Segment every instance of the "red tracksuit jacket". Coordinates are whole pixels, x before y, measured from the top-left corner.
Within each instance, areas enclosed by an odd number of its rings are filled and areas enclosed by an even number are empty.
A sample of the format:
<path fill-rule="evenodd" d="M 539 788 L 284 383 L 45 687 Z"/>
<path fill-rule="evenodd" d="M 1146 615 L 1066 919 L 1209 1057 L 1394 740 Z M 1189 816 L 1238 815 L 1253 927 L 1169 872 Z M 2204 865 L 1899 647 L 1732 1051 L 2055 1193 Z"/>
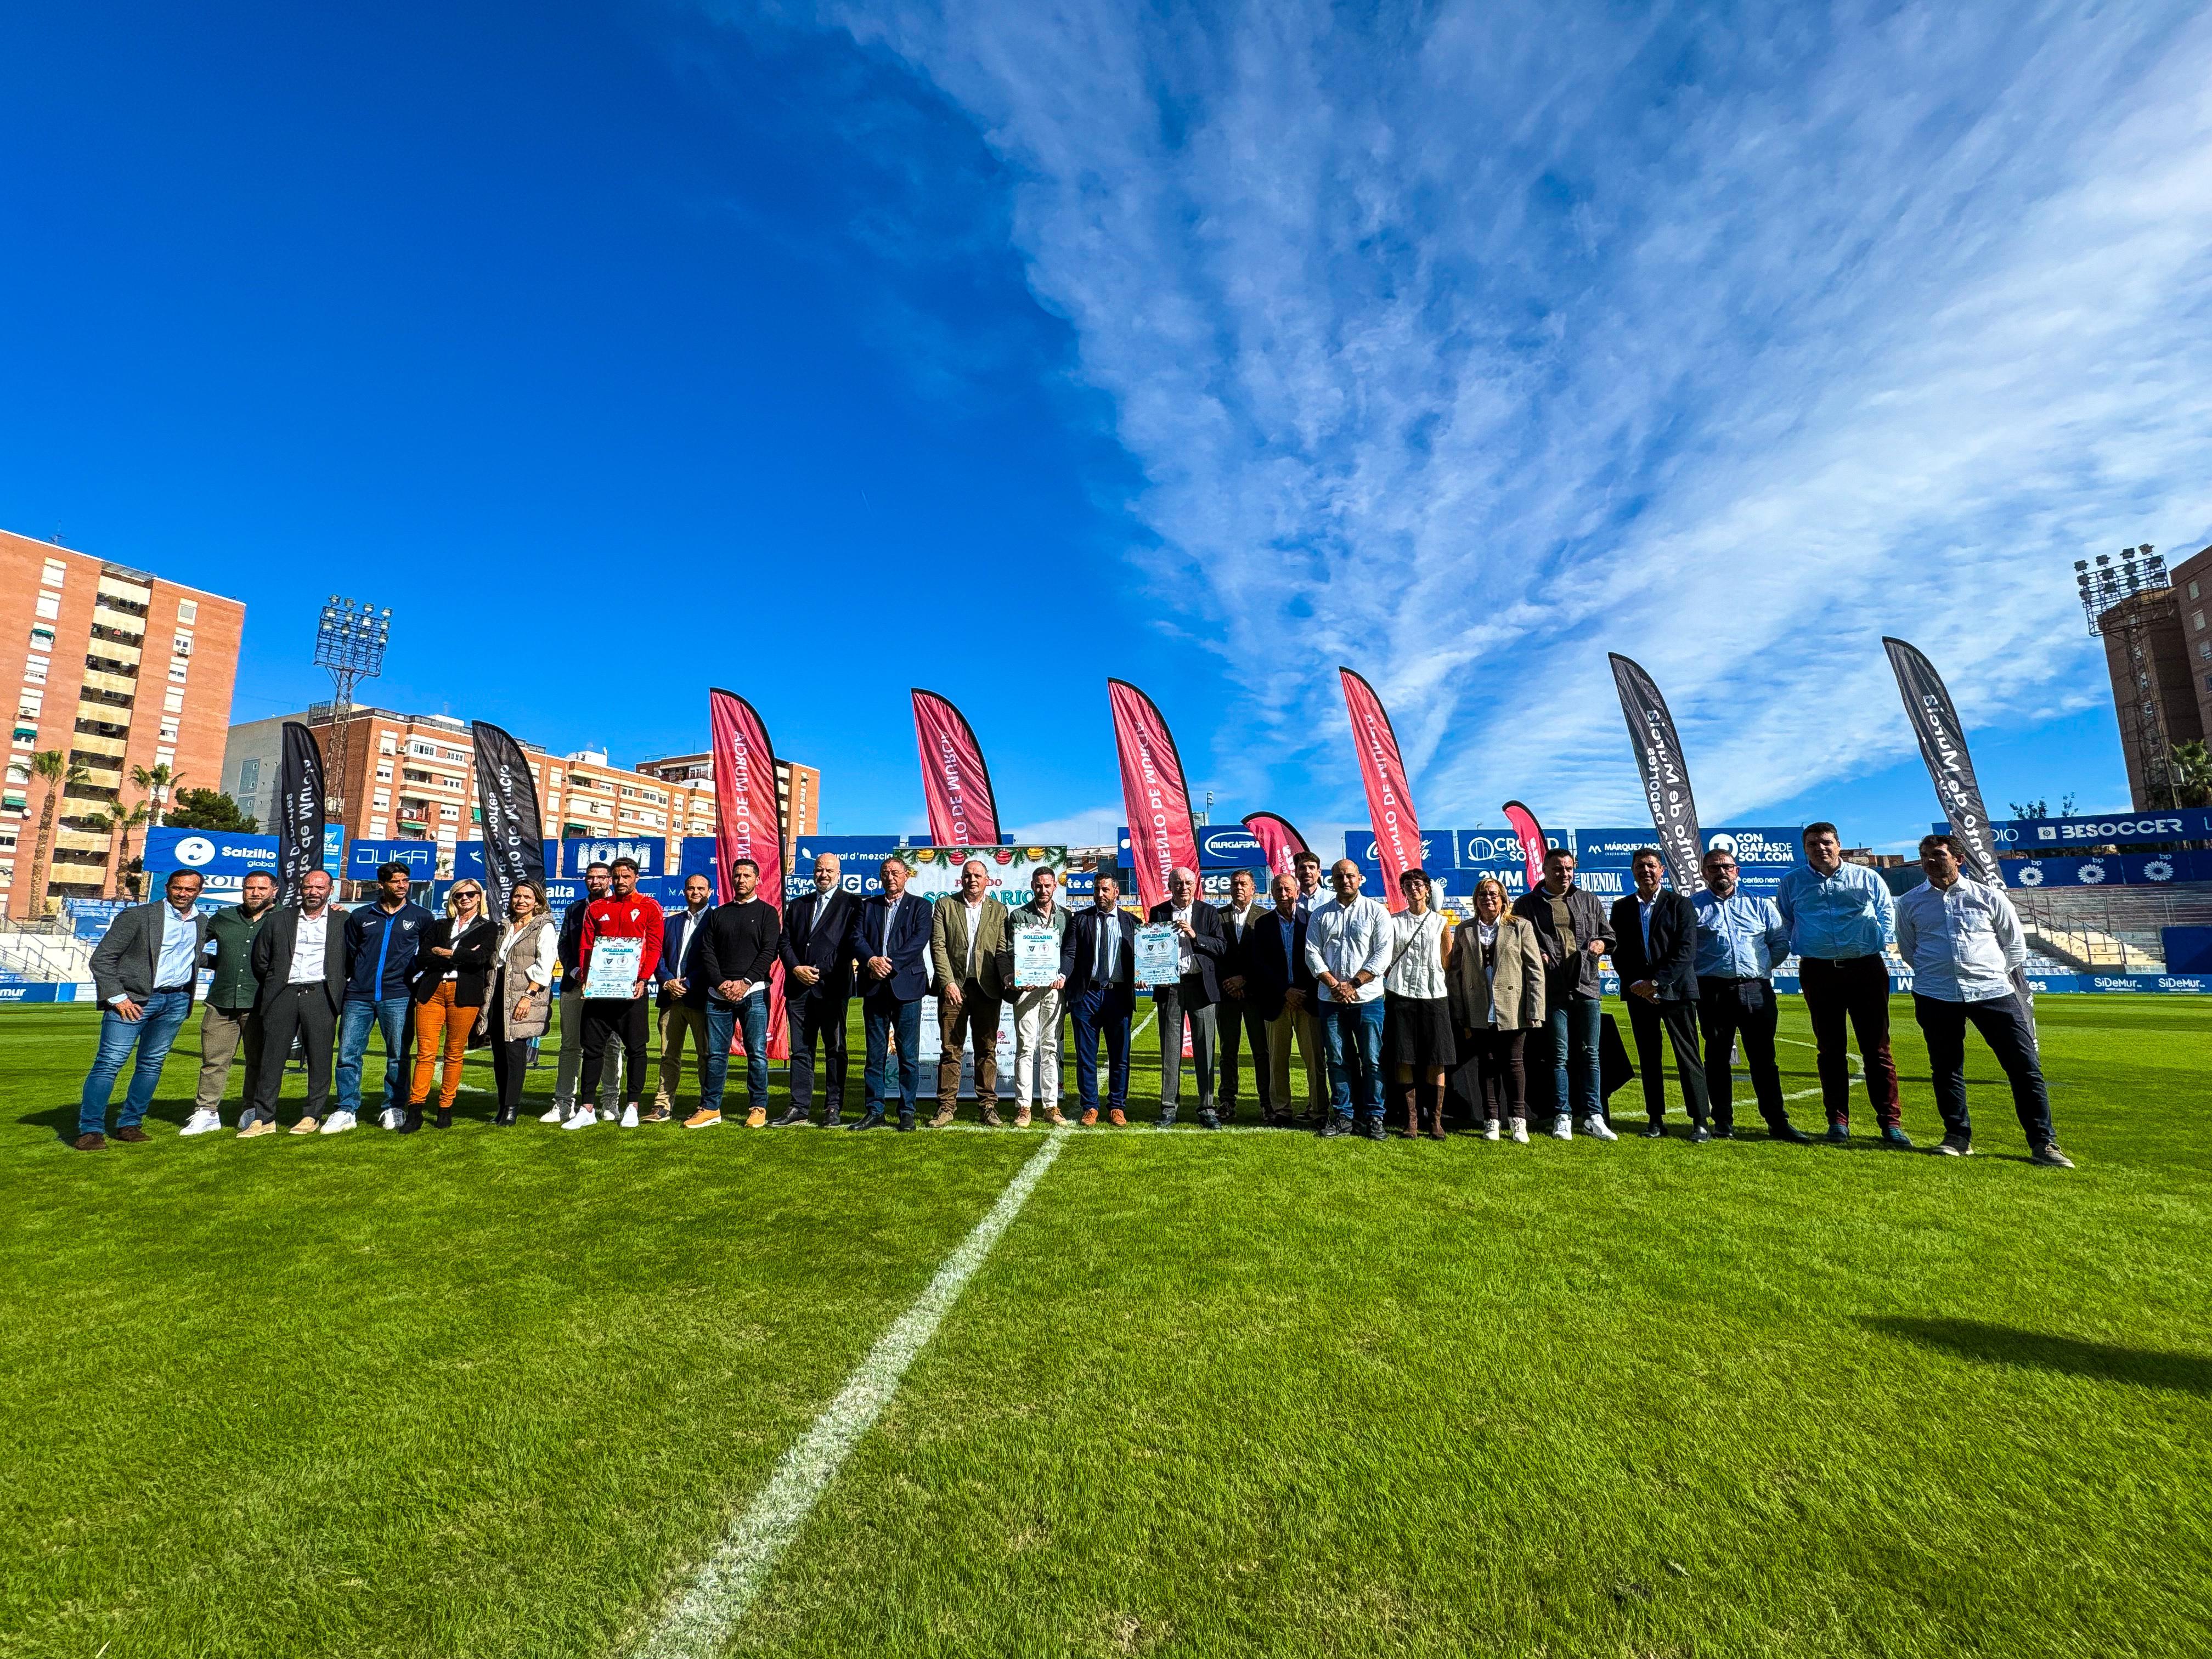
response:
<path fill-rule="evenodd" d="M 664 927 L 663 911 L 657 902 L 635 893 L 625 899 L 611 895 L 588 902 L 579 952 L 577 976 L 580 983 L 588 980 L 590 961 L 595 939 L 600 937 L 644 939 L 637 975 L 641 981 L 649 978 L 661 952 Z"/>

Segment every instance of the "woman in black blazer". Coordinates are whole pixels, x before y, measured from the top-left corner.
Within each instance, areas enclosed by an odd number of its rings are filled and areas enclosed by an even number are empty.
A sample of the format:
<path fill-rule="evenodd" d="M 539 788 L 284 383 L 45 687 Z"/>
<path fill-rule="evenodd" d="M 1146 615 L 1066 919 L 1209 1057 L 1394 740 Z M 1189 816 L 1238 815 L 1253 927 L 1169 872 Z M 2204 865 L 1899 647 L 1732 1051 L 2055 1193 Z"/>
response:
<path fill-rule="evenodd" d="M 487 997 L 489 976 L 498 939 L 498 927 L 486 915 L 483 889 L 466 878 L 454 883 L 449 893 L 445 919 L 432 923 L 423 934 L 410 985 L 416 1029 L 416 1054 L 410 1102 L 399 1132 L 409 1134 L 419 1129 L 441 1045 L 445 1060 L 434 1125 L 449 1127 L 468 1043 Z"/>

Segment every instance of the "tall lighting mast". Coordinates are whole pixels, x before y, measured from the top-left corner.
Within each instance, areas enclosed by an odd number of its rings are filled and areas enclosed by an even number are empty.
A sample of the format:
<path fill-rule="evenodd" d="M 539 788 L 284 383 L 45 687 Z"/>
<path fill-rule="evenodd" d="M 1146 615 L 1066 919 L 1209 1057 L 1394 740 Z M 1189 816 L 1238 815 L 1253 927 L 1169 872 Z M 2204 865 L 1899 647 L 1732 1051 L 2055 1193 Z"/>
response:
<path fill-rule="evenodd" d="M 2151 646 L 2150 630 L 2161 611 L 2159 605 L 2141 601 L 2141 596 L 2170 590 L 2171 584 L 2163 559 L 2147 544 L 2123 550 L 2117 567 L 2109 556 L 2096 556 L 2094 568 L 2088 561 L 2075 561 L 2078 591 L 2091 635 L 2106 639 L 2109 656 L 2116 645 L 2119 659 L 2112 663 L 2124 749 L 2140 757 L 2148 807 L 2172 807 L 2175 801 L 2161 688 Z"/>
<path fill-rule="evenodd" d="M 351 599 L 331 595 L 320 611 L 313 656 L 314 664 L 329 671 L 335 689 L 331 707 L 331 741 L 325 768 L 325 811 L 327 821 L 342 823 L 347 802 L 348 747 L 354 688 L 360 680 L 379 677 L 388 641 L 392 609 L 357 604 Z"/>

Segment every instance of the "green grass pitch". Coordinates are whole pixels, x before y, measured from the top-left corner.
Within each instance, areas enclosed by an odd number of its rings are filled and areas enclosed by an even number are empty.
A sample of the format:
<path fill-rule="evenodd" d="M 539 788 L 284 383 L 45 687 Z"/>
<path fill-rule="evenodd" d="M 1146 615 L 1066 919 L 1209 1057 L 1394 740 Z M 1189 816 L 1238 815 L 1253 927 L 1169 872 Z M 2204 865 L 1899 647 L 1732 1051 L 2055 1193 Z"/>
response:
<path fill-rule="evenodd" d="M 2200 1655 L 2212 1650 L 2212 1040 L 2203 1000 L 2113 996 L 2045 999 L 2039 1010 L 2059 1135 L 2078 1171 L 2031 1169 L 1994 1063 L 1972 1050 L 1976 1159 L 1768 1143 L 1322 1143 L 1309 1134 L 1075 1133 L 780 1560 L 731 1650 L 795 1655 Z M 493 1129 L 480 1091 L 447 1133 L 178 1139 L 197 1062 L 196 1024 L 179 1039 L 144 1145 L 81 1155 L 65 1144 L 95 1017 L 66 1006 L 0 1014 L 0 1656 L 621 1655 L 635 1643 L 808 1425 L 1039 1145 L 1037 1134 Z M 1926 1146 L 1938 1133 L 1917 1030 L 1902 1000 L 1893 1018 L 1910 1130 Z M 1785 1087 L 1812 1089 L 1810 1048 L 1784 1046 Z M 1140 1063 L 1131 1095 L 1150 1121 L 1158 1073 Z"/>

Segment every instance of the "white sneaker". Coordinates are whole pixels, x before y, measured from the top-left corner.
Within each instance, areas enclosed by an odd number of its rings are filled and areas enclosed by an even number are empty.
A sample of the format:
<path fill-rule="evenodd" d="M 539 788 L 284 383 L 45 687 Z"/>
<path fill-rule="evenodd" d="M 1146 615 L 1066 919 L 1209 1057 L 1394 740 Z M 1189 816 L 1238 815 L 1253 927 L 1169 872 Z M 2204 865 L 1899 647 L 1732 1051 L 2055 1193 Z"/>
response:
<path fill-rule="evenodd" d="M 346 1132 L 356 1127 L 356 1115 L 351 1111 L 341 1109 L 331 1114 L 321 1124 L 319 1133 L 325 1136 Z"/>
<path fill-rule="evenodd" d="M 1486 1121 L 1483 1135 L 1486 1140 L 1494 1142 L 1500 1140 L 1501 1131 L 1499 1122 L 1494 1119 Z"/>
<path fill-rule="evenodd" d="M 377 1120 L 379 1127 L 388 1131 L 396 1131 L 404 1120 L 404 1115 L 398 1108 L 387 1107 L 380 1111 Z"/>
<path fill-rule="evenodd" d="M 1563 1113 L 1555 1115 L 1551 1133 L 1553 1138 L 1569 1141 L 1572 1137 L 1572 1120 L 1569 1115 Z"/>
<path fill-rule="evenodd" d="M 1528 1145 L 1529 1139 L 1525 1121 L 1522 1119 L 1512 1120 L 1510 1133 L 1510 1138 L 1516 1144 Z"/>
<path fill-rule="evenodd" d="M 639 1112 L 636 1103 L 630 1103 L 624 1108 L 619 1120 L 619 1127 L 624 1128 L 633 1128 L 639 1126 Z"/>
<path fill-rule="evenodd" d="M 1618 1136 L 1605 1121 L 1602 1117 L 1593 1116 L 1585 1120 L 1583 1126 L 1585 1133 L 1601 1141 L 1617 1141 Z"/>
<path fill-rule="evenodd" d="M 212 1109 L 196 1109 L 179 1131 L 180 1135 L 188 1136 L 201 1134 L 219 1130 L 221 1124 L 219 1115 Z"/>
<path fill-rule="evenodd" d="M 595 1126 L 599 1120 L 594 1112 L 589 1108 L 581 1108 L 562 1122 L 562 1127 L 565 1129 L 579 1129 Z"/>
<path fill-rule="evenodd" d="M 562 1123 L 568 1113 L 558 1103 L 539 1115 L 538 1121 L 544 1123 Z"/>

